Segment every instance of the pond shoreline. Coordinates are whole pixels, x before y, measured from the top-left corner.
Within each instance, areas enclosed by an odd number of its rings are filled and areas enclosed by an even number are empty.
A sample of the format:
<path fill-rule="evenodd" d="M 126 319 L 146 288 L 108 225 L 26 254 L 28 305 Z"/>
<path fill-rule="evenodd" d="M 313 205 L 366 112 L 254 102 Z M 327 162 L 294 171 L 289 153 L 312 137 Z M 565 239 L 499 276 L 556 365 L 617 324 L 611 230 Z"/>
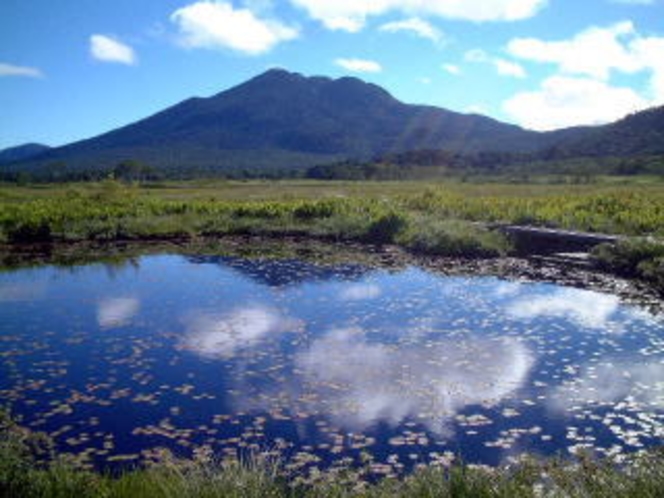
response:
<path fill-rule="evenodd" d="M 87 496 L 132 496 L 132 483 L 142 489 L 175 489 L 172 494 L 194 496 L 211 485 L 210 491 L 233 494 L 252 487 L 251 482 L 263 483 L 255 496 L 416 496 L 430 485 L 429 493 L 455 496 L 455 485 L 467 486 L 471 497 L 482 491 L 500 496 L 544 496 L 561 490 L 571 493 L 583 483 L 596 491 L 601 483 L 662 490 L 662 452 L 657 446 L 641 451 L 619 453 L 614 461 L 608 442 L 597 442 L 598 453 L 580 451 L 582 436 L 564 431 L 564 423 L 576 428 L 582 410 L 575 406 L 589 381 L 585 371 L 619 385 L 623 377 L 609 377 L 614 368 L 632 373 L 636 399 L 645 411 L 650 384 L 660 365 L 642 352 L 635 363 L 621 362 L 610 354 L 621 350 L 633 331 L 653 340 L 650 354 L 661 354 L 657 340 L 662 335 L 640 316 L 647 306 L 649 312 L 664 313 L 663 300 L 637 280 L 620 279 L 601 271 L 573 267 L 528 257 L 446 258 L 441 256 L 418 255 L 396 245 L 324 241 L 312 237 L 226 236 L 221 238 L 13 245 L 0 247 L 0 269 L 26 268 L 24 281 L 34 283 L 42 269 L 58 310 L 67 310 L 66 315 L 82 306 L 60 330 L 67 335 L 61 349 L 49 333 L 44 341 L 48 348 L 40 363 L 26 356 L 26 381 L 35 378 L 29 368 L 48 366 L 58 350 L 75 372 L 75 351 L 83 352 L 81 364 L 107 364 L 114 380 L 109 385 L 84 382 L 87 388 L 55 387 L 60 401 L 80 417 L 84 407 L 94 407 L 100 415 L 90 428 L 86 424 L 65 436 L 60 431 L 70 419 L 49 428 L 59 446 L 49 456 L 52 460 L 30 460 L 30 454 L 0 480 L 0 489 L 11 489 L 16 496 L 38 494 L 35 483 L 52 483 L 51 491 L 41 492 L 41 497 L 56 493 L 52 490 L 80 483 Z M 276 414 L 267 427 L 286 416 L 287 424 L 302 424 L 302 420 L 326 421 L 320 426 L 321 442 L 345 434 L 348 429 L 334 422 L 334 409 L 328 415 L 332 421 L 308 419 L 326 407 L 340 404 L 355 393 L 369 393 L 361 379 L 377 384 L 382 399 L 400 384 L 393 379 L 452 379 L 450 386 L 455 393 L 456 380 L 467 374 L 473 395 L 496 405 L 476 403 L 467 393 L 451 399 L 473 408 L 443 411 L 458 434 L 459 456 L 452 453 L 457 443 L 432 436 L 418 442 L 427 424 L 417 425 L 416 418 L 401 418 L 404 437 L 376 436 L 376 433 L 352 430 L 360 439 L 340 439 L 352 462 L 348 467 L 305 466 L 317 454 L 314 446 L 296 446 L 304 451 L 281 456 L 266 453 L 268 467 L 255 465 L 250 454 L 238 461 L 223 460 L 217 444 L 237 449 L 253 439 L 254 430 L 264 431 L 263 413 Z M 111 403 L 116 410 L 131 407 L 133 403 L 149 403 L 139 410 L 157 409 L 155 419 L 128 425 L 137 436 L 181 437 L 186 445 L 175 446 L 172 460 L 137 460 L 140 453 L 116 434 L 128 434 L 129 430 L 101 430 L 110 412 L 97 402 Z M 217 323 L 247 323 L 253 312 L 260 323 L 271 323 L 272 318 L 293 328 L 292 334 L 283 329 L 283 343 L 303 348 L 295 353 L 283 354 L 277 339 L 254 343 L 249 336 L 246 349 L 235 349 L 225 338 L 230 326 Z M 550 440 L 571 452 L 569 459 L 549 448 L 548 456 L 539 456 L 538 449 L 524 453 L 523 460 L 507 458 L 476 465 L 465 465 L 473 461 L 474 438 L 486 438 L 488 452 L 502 452 L 495 444 L 501 442 L 518 450 L 522 444 L 542 444 L 545 449 Z M 236 353 L 241 370 L 223 369 L 229 380 L 245 379 L 245 366 L 261 364 L 260 376 L 273 384 L 258 388 L 252 384 L 228 382 L 232 409 L 221 409 L 217 391 L 205 380 L 208 367 L 219 376 L 219 366 L 231 364 Z M 391 465 L 388 452 L 403 456 L 418 433 L 417 444 L 436 451 L 430 461 L 405 468 L 405 472 Z M 394 326 L 399 342 L 375 342 L 339 325 L 359 323 L 369 335 L 372 329 L 372 315 Z M 545 306 L 568 299 L 570 306 L 565 323 L 571 324 L 570 330 L 547 312 L 538 328 L 527 306 L 538 302 Z M 0 449 L 8 462 L 19 461 L 11 452 L 30 433 L 19 429 L 15 441 L 10 422 L 0 423 Z M 639 327 L 624 333 L 607 318 L 620 307 L 619 300 L 635 306 L 630 319 L 639 321 Z M 178 378 L 186 385 L 159 377 L 160 368 L 167 364 L 160 352 L 167 352 L 171 368 L 190 360 L 197 351 L 203 361 L 184 368 Z M 150 324 L 161 323 L 152 313 L 162 304 L 166 310 L 182 301 L 194 306 L 168 316 L 164 323 L 181 324 L 155 329 L 155 336 L 148 332 Z M 110 450 L 118 472 L 105 473 L 85 460 L 93 448 L 100 458 Z M 540 413 L 560 413 L 554 410 L 560 400 L 569 401 L 572 412 L 561 416 L 560 427 L 547 419 L 530 419 Z M 17 332 L 23 319 L 47 306 L 38 303 L 35 308 L 6 307 L 8 319 L 13 313 Z M 493 326 L 498 304 L 508 310 L 509 320 L 495 322 L 498 336 L 490 334 L 486 343 L 478 331 Z M 315 294 L 330 275 L 337 275 L 344 284 L 307 301 L 307 293 Z M 318 305 L 323 315 L 293 314 L 292 306 Z M 115 434 L 117 446 L 102 450 L 102 434 Z M 18 345 L 7 347 L 21 357 L 31 347 L 23 347 L 18 331 L 15 340 Z M 237 316 L 237 309 L 223 300 L 231 296 L 249 310 Z M 347 316 L 360 316 L 358 310 L 367 305 L 366 323 L 347 320 Z M 589 293 L 566 288 L 556 292 L 556 285 L 608 294 L 591 300 Z M 321 460 L 337 454 L 328 443 L 320 447 Z M 235 291 L 231 284 L 239 276 L 253 285 Z M 588 328 L 578 344 L 569 340 L 576 328 Z M 348 346 L 359 349 L 362 360 L 358 371 Z M 281 268 L 293 280 L 275 278 L 269 267 Z M 469 316 L 478 316 L 465 321 L 455 315 L 457 309 L 468 306 Z M 650 444 L 655 428 L 640 426 L 644 440 Z M 386 379 L 373 376 L 374 369 L 381 372 L 405 372 Z M 282 406 L 282 399 L 294 400 L 291 411 L 272 410 Z M 275 355 L 277 370 L 262 361 L 268 353 Z M 250 304 L 257 295 L 267 300 L 260 310 Z M 422 318 L 450 317 L 436 327 Z M 400 327 L 394 310 L 400 307 L 407 318 Z M 29 420 L 28 427 L 40 431 L 42 418 Z M 383 358 L 383 362 L 364 367 L 364 358 Z M 347 384 L 338 372 L 349 372 L 356 384 Z M 207 431 L 214 427 L 214 442 L 205 447 Z M 431 281 L 450 277 L 450 286 L 433 285 Z M 312 323 L 311 335 L 303 334 L 300 323 Z M 626 448 L 630 443 L 617 431 L 615 440 Z M 316 404 L 326 394 L 337 403 Z M 429 405 L 415 405 L 412 413 L 420 414 Z M 132 375 L 118 380 L 118 367 Z M 38 393 L 25 395 L 26 403 L 37 400 Z M 63 467 L 66 458 L 83 467 Z M 557 374 L 549 389 L 545 375 Z M 594 366 L 595 354 L 600 353 L 604 362 Z M 425 300 L 434 312 L 417 307 Z M 356 385 L 335 396 L 340 386 Z M 68 385 L 60 379 L 44 386 Z M 296 367 L 289 378 L 285 363 Z M 306 292 L 300 292 L 301 284 L 309 277 Z M 192 422 L 190 413 L 206 414 Z M 110 379 L 96 372 L 90 379 Z M 404 404 L 404 394 L 399 392 L 398 407 Z M 397 279 L 410 273 L 411 283 Z M 432 329 L 436 337 L 418 335 Z M 9 282 L 21 282 L 12 275 L 5 275 Z M 215 332 L 210 336 L 200 334 L 204 328 Z M 372 449 L 363 454 L 362 444 L 367 443 Z M 426 400 L 429 392 L 412 395 Z M 229 423 L 237 422 L 239 437 Z M 545 430 L 535 420 L 547 420 Z M 274 335 L 280 336 L 282 329 L 275 325 Z M 526 315 L 513 314 L 524 306 Z M 126 391 L 128 398 L 113 398 Z M 468 450 L 468 461 L 459 452 Z M 254 418 L 244 419 L 246 409 Z M 93 275 L 102 276 L 100 286 Z M 167 288 L 166 299 L 158 297 Z M 530 368 L 542 368 L 531 375 Z"/>
<path fill-rule="evenodd" d="M 491 257 L 453 257 L 416 253 L 394 244 L 378 244 L 307 235 L 262 234 L 258 235 L 229 235 L 213 237 L 176 237 L 96 241 L 0 244 L 0 270 L 44 265 L 73 266 L 107 262 L 116 263 L 151 254 L 188 254 L 227 255 L 259 259 L 290 258 L 308 259 L 317 263 L 352 262 L 383 268 L 403 268 L 407 266 L 416 266 L 445 275 L 470 276 L 484 275 L 524 282 L 544 282 L 614 294 L 625 302 L 641 305 L 654 312 L 664 312 L 664 301 L 656 288 L 640 279 L 620 276 L 595 264 L 585 268 L 571 267 L 562 263 L 543 260 L 534 255 Z"/>

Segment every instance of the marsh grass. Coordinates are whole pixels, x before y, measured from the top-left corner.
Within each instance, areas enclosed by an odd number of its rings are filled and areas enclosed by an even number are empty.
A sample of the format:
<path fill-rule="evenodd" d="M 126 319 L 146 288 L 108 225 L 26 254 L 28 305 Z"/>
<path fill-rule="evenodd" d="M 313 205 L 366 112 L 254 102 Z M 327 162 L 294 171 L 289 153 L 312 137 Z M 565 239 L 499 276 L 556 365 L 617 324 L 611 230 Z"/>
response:
<path fill-rule="evenodd" d="M 112 475 L 88 470 L 55 453 L 51 442 L 46 436 L 26 429 L 17 424 L 5 410 L 0 410 L 0 496 L 18 498 L 177 498 L 183 497 L 202 498 L 231 497 L 243 498 L 298 497 L 313 496 L 322 498 L 443 497 L 473 498 L 482 497 L 617 497 L 656 498 L 664 496 L 664 450 L 653 450 L 629 457 L 622 463 L 596 459 L 585 453 L 570 461 L 561 458 L 539 459 L 528 457 L 501 467 L 476 467 L 459 462 L 446 466 L 422 467 L 405 476 L 366 480 L 369 470 L 370 461 L 363 467 L 317 473 L 314 479 L 287 470 L 280 458 L 273 453 L 257 454 L 242 460 L 218 460 L 204 447 L 195 452 L 192 460 L 177 459 L 165 450 L 160 458 L 135 469 L 128 469 Z"/>
<path fill-rule="evenodd" d="M 196 219 L 227 215 L 236 221 L 241 218 L 255 218 L 264 221 L 277 219 L 287 215 L 297 226 L 318 225 L 321 221 L 341 217 L 395 214 L 426 214 L 441 219 L 514 222 L 634 235 L 664 234 L 664 185 L 656 184 L 615 186 L 607 184 L 580 186 L 486 184 L 482 185 L 446 183 L 430 185 L 413 182 L 386 183 L 374 182 L 246 182 L 170 183 L 158 189 L 120 183 L 108 180 L 97 184 L 82 184 L 54 186 L 44 185 L 29 188 L 17 187 L 0 187 L 0 226 L 7 235 L 25 225 L 27 234 L 42 238 L 60 236 L 64 229 L 60 224 L 68 221 L 70 230 L 81 218 L 106 221 L 110 218 L 134 218 L 142 222 L 152 217 L 166 217 L 165 224 L 190 227 L 192 220 L 183 215 L 190 213 Z"/>
<path fill-rule="evenodd" d="M 456 257 L 470 256 L 485 257 L 497 257 L 507 255 L 512 249 L 510 244 L 503 235 L 495 231 L 489 230 L 480 225 L 461 221 L 440 219 L 430 216 L 418 216 L 411 223 L 407 230 L 400 236 L 399 243 L 414 252 L 433 255 L 440 255 Z"/>
<path fill-rule="evenodd" d="M 446 224 L 447 230 L 440 230 L 438 222 L 432 217 L 427 218 L 384 200 L 368 199 L 336 199 L 280 201 L 235 202 L 213 201 L 168 201 L 140 198 L 134 193 L 123 196 L 120 190 L 103 191 L 86 197 L 56 198 L 4 205 L 0 218 L 0 237 L 9 243 L 95 240 L 99 241 L 192 238 L 200 236 L 245 235 L 306 235 L 338 240 L 353 240 L 375 244 L 399 243 L 414 250 L 421 248 L 430 253 L 442 254 L 459 255 L 459 248 L 464 248 L 469 256 L 492 254 L 494 246 L 483 248 L 486 242 L 494 243 L 499 236 L 487 237 L 486 233 L 463 221 Z M 431 240 L 424 237 L 432 228 L 436 229 Z M 423 231 L 420 238 L 417 231 Z"/>
<path fill-rule="evenodd" d="M 109 474 L 81 468 L 74 460 L 57 454 L 50 438 L 41 433 L 33 432 L 19 425 L 5 409 L 0 409 L 0 496 L 18 498 L 177 498 L 183 497 L 202 498 L 228 497 L 233 498 L 307 497 L 312 496 L 323 498 L 444 497 L 466 498 L 487 497 L 619 497 L 652 498 L 664 496 L 664 449 L 657 449 L 628 457 L 620 463 L 583 453 L 573 459 L 524 457 L 515 462 L 498 467 L 472 466 L 459 462 L 444 466 L 425 466 L 403 476 L 369 479 L 371 459 L 367 459 L 364 467 L 344 467 L 316 473 L 314 477 L 287 470 L 281 458 L 274 453 L 257 453 L 243 459 L 218 460 L 207 447 L 198 448 L 191 459 L 178 459 L 165 449 L 158 458 L 140 467 Z"/>
<path fill-rule="evenodd" d="M 181 240 L 230 235 L 285 236 L 304 236 L 339 241 L 355 241 L 372 244 L 398 244 L 413 252 L 439 256 L 486 257 L 502 256 L 513 251 L 510 242 L 500 233 L 485 228 L 489 222 L 514 223 L 656 238 L 664 237 L 664 186 L 657 184 L 570 186 L 534 185 L 473 185 L 446 183 L 429 186 L 423 183 L 267 182 L 234 183 L 228 182 L 165 184 L 157 188 L 148 188 L 107 180 L 98 184 L 62 186 L 0 187 L 0 242 L 10 246 L 25 243 L 137 240 Z M 664 290 L 664 256 L 642 255 L 638 247 L 600 249 L 596 259 L 606 269 L 644 279 Z"/>

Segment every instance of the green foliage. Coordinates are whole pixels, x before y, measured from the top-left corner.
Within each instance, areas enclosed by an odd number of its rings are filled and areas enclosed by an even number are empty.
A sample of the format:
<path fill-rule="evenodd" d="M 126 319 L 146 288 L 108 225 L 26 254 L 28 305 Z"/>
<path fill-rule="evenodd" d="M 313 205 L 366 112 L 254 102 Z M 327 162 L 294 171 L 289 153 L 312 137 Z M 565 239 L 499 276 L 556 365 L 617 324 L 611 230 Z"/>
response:
<path fill-rule="evenodd" d="M 377 243 L 397 243 L 415 251 L 441 255 L 496 256 L 510 251 L 503 236 L 485 228 L 487 222 L 517 223 L 601 232 L 641 235 L 664 235 L 664 197 L 658 187 L 524 187 L 517 185 L 472 185 L 450 184 L 422 189 L 420 184 L 354 184 L 290 183 L 222 184 L 205 188 L 174 185 L 154 189 L 107 179 L 97 184 L 64 188 L 40 187 L 0 189 L 0 240 L 12 243 L 99 240 L 130 240 L 188 238 L 229 234 L 302 235 Z M 652 263 L 641 275 L 657 273 Z"/>
<path fill-rule="evenodd" d="M 664 233 L 664 197 L 657 195 L 650 195 L 646 192 L 623 190 L 611 190 L 599 193 L 594 192 L 557 194 L 535 196 L 527 194 L 528 188 L 524 192 L 509 196 L 489 194 L 475 197 L 464 195 L 447 190 L 429 190 L 418 196 L 411 196 L 402 200 L 407 208 L 437 215 L 442 218 L 452 218 L 476 221 L 503 222 L 536 225 L 595 232 L 601 232 L 633 235 L 660 234 Z"/>
<path fill-rule="evenodd" d="M 133 160 L 124 160 L 119 163 L 112 169 L 113 178 L 127 182 L 151 180 L 157 179 L 160 176 L 155 169 L 139 161 Z"/>
<path fill-rule="evenodd" d="M 507 238 L 498 232 L 489 230 L 481 226 L 455 220 L 441 220 L 426 216 L 415 220 L 409 230 L 405 232 L 400 239 L 400 243 L 415 252 L 435 255 L 459 257 L 494 257 L 503 256 L 510 252 L 511 247 Z"/>
<path fill-rule="evenodd" d="M 664 157 L 661 152 L 657 155 L 642 154 L 625 156 L 614 156 L 609 154 L 568 156 L 559 152 L 521 153 L 499 152 L 469 152 L 463 153 L 447 150 L 415 150 L 406 152 L 381 156 L 368 161 L 346 160 L 335 163 L 315 166 L 306 170 L 305 177 L 313 179 L 328 180 L 375 181 L 393 181 L 460 178 L 464 181 L 478 178 L 525 183 L 540 181 L 547 175 L 554 175 L 558 181 L 576 185 L 596 183 L 599 175 L 664 175 Z"/>
<path fill-rule="evenodd" d="M 646 239 L 634 239 L 622 241 L 616 244 L 602 244 L 593 250 L 593 256 L 598 265 L 604 269 L 624 276 L 641 278 L 651 283 L 655 288 L 664 294 L 664 242 Z"/>
<path fill-rule="evenodd" d="M 638 270 L 642 278 L 652 283 L 654 287 L 660 290 L 664 294 L 664 256 L 657 256 L 659 257 L 649 258 L 640 262 L 638 266 Z"/>
<path fill-rule="evenodd" d="M 635 239 L 622 241 L 616 244 L 603 244 L 599 246 L 593 251 L 593 255 L 601 267 L 626 276 L 636 276 L 639 272 L 639 266 L 645 261 L 654 260 L 658 258 L 664 257 L 664 244 L 652 240 L 644 239 Z"/>
<path fill-rule="evenodd" d="M 368 242 L 380 244 L 387 244 L 394 243 L 398 235 L 408 226 L 408 219 L 402 214 L 390 212 L 380 216 L 369 224 L 363 238 Z"/>

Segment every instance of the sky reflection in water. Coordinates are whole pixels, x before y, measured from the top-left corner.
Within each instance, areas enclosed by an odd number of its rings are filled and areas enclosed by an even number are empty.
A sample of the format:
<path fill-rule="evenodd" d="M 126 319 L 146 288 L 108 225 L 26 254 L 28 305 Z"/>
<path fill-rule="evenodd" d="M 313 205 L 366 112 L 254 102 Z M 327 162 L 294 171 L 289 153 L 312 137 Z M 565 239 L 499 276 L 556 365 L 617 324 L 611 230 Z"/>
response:
<path fill-rule="evenodd" d="M 357 266 L 321 267 L 298 261 L 253 261 L 231 258 L 148 256 L 135 267 L 106 271 L 102 265 L 67 271 L 48 267 L 0 274 L 1 392 L 32 427 L 52 433 L 63 451 L 86 452 L 96 463 L 135 461 L 149 456 L 151 448 L 166 447 L 184 456 L 203 443 L 222 453 L 278 447 L 299 466 L 328 465 L 346 456 L 358 461 L 363 450 L 395 470 L 446 458 L 453 451 L 469 461 L 495 463 L 526 450 L 552 454 L 588 448 L 614 456 L 660 442 L 664 432 L 664 324 L 660 318 L 621 303 L 616 296 L 546 284 L 523 284 L 491 278 L 441 277 L 416 268 L 390 272 Z"/>

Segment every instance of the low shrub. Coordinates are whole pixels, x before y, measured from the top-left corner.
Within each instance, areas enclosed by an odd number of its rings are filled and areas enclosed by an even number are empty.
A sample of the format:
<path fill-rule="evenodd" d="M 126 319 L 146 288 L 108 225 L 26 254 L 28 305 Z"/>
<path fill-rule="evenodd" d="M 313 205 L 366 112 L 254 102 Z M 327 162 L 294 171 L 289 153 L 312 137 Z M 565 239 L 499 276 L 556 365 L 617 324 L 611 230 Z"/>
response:
<path fill-rule="evenodd" d="M 664 293 L 664 243 L 650 239 L 630 239 L 614 244 L 603 244 L 595 248 L 592 253 L 593 259 L 599 268 L 623 276 L 631 278 L 640 278 L 647 281 L 659 291 Z"/>
<path fill-rule="evenodd" d="M 634 277 L 640 275 L 639 265 L 645 261 L 649 261 L 659 257 L 664 257 L 664 244 L 648 239 L 630 239 L 614 244 L 602 244 L 596 247 L 592 252 L 594 259 L 601 268 L 626 276 Z"/>
<path fill-rule="evenodd" d="M 472 223 L 455 220 L 437 220 L 430 217 L 423 217 L 414 221 L 400 239 L 400 243 L 414 252 L 435 255 L 453 257 L 495 257 L 507 255 L 512 249 L 510 242 L 503 234 Z"/>
<path fill-rule="evenodd" d="M 390 212 L 379 217 L 370 223 L 367 228 L 365 233 L 362 238 L 364 241 L 376 244 L 390 244 L 395 242 L 399 234 L 403 232 L 408 225 L 408 220 L 405 215 L 393 212 Z"/>

